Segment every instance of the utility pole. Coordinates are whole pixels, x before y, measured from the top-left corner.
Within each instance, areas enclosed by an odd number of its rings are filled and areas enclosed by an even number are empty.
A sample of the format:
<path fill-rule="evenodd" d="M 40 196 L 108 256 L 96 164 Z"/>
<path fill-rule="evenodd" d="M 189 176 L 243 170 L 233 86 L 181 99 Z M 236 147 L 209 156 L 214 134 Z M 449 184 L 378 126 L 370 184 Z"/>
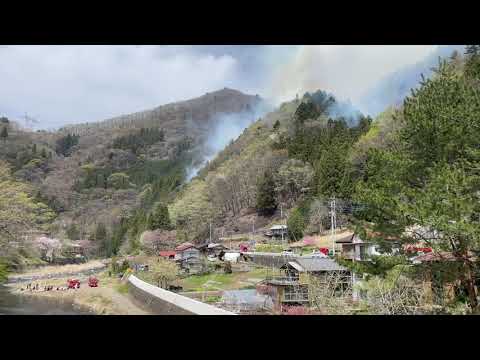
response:
<path fill-rule="evenodd" d="M 209 232 L 209 243 L 213 242 L 212 241 L 212 225 L 210 221 L 209 227 L 210 231 Z"/>
<path fill-rule="evenodd" d="M 330 208 L 331 206 L 330 216 L 331 214 L 331 227 L 332 245 L 332 253 L 334 257 L 335 255 L 335 242 L 336 222 L 336 204 L 334 196 L 331 201 Z"/>

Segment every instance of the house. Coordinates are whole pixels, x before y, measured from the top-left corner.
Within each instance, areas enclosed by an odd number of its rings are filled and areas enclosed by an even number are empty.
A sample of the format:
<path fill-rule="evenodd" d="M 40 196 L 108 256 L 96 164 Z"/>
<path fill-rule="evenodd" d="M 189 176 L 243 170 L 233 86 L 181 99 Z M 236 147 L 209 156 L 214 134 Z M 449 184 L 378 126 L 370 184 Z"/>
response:
<path fill-rule="evenodd" d="M 336 244 L 341 244 L 341 255 L 343 259 L 355 261 L 364 261 L 368 260 L 371 256 L 380 255 L 382 254 L 379 251 L 379 245 L 375 243 L 362 240 L 356 233 L 347 237 L 336 240 Z"/>
<path fill-rule="evenodd" d="M 201 254 L 200 255 L 200 251 L 194 244 L 187 242 L 180 245 L 175 248 L 175 260 L 179 260 L 186 259 L 192 257 L 200 258 Z"/>
<path fill-rule="evenodd" d="M 220 257 L 228 248 L 222 244 L 218 243 L 206 243 L 197 247 L 201 253 L 202 253 L 207 256 L 214 257 Z"/>
<path fill-rule="evenodd" d="M 269 231 L 268 231 L 264 234 L 269 237 L 278 238 L 285 238 L 288 234 L 288 229 L 287 225 L 275 225 L 271 227 L 270 227 Z"/>
<path fill-rule="evenodd" d="M 447 301 L 454 300 L 457 293 L 462 291 L 462 283 L 458 276 L 457 270 L 462 267 L 465 260 L 474 263 L 478 262 L 478 256 L 474 253 L 470 251 L 458 258 L 454 253 L 445 251 L 433 252 L 433 251 L 415 257 L 411 259 L 414 266 L 420 268 L 418 272 L 422 277 L 423 283 L 429 290 L 433 302 L 438 305 L 442 305 Z M 480 274 L 475 277 L 475 285 L 480 287 Z"/>
<path fill-rule="evenodd" d="M 320 285 L 328 285 L 329 275 L 336 275 L 335 281 L 336 293 L 344 293 L 352 287 L 352 274 L 348 269 L 340 265 L 332 259 L 328 258 L 312 257 L 298 257 L 293 260 L 288 262 L 280 268 L 280 275 L 274 276 L 267 276 L 265 280 L 261 282 L 257 291 L 269 294 L 272 298 L 275 305 L 278 307 L 285 305 L 302 305 L 310 302 L 311 295 L 309 291 L 309 285 L 304 275 L 312 275 L 318 278 Z"/>
<path fill-rule="evenodd" d="M 200 251 L 194 244 L 186 242 L 180 245 L 175 248 L 175 254 L 174 259 L 179 265 L 181 270 L 189 274 L 197 274 L 203 272 L 205 265 Z"/>
<path fill-rule="evenodd" d="M 304 283 L 300 279 L 285 272 L 281 272 L 280 275 L 274 276 L 267 276 L 266 279 L 257 284 L 256 289 L 259 294 L 264 295 L 268 295 L 272 300 L 275 309 L 279 309 L 284 305 L 303 305 L 309 303 L 308 284 Z"/>
<path fill-rule="evenodd" d="M 342 253 L 343 249 L 343 244 L 348 244 L 352 243 L 352 241 L 354 234 L 353 232 L 347 232 L 344 234 L 339 235 L 339 237 L 335 239 L 335 252 L 338 254 Z"/>
<path fill-rule="evenodd" d="M 241 255 L 239 252 L 226 252 L 223 257 L 223 260 L 227 262 L 236 263 L 237 263 Z"/>
<path fill-rule="evenodd" d="M 176 254 L 176 252 L 172 250 L 167 250 L 165 251 L 160 251 L 158 255 L 161 257 L 168 259 L 174 259 Z"/>
<path fill-rule="evenodd" d="M 190 257 L 184 257 L 181 259 L 176 260 L 176 261 L 179 265 L 180 268 L 184 273 L 189 274 L 200 274 L 204 272 L 205 268 L 205 264 L 203 260 L 199 257 L 192 256 Z"/>
<path fill-rule="evenodd" d="M 319 257 L 311 256 L 309 257 L 299 257 L 294 260 L 290 261 L 282 267 L 288 276 L 299 279 L 301 274 L 308 274 L 319 277 L 322 277 L 330 273 L 337 273 L 346 277 L 348 281 L 351 274 L 350 270 L 339 264 L 333 259 L 326 257 Z"/>
<path fill-rule="evenodd" d="M 349 234 L 335 241 L 336 245 L 336 250 L 340 250 L 343 258 L 348 260 L 359 261 L 363 261 L 367 260 L 372 256 L 386 254 L 394 254 L 399 252 L 402 247 L 401 242 L 399 237 L 391 236 L 386 236 L 367 229 L 368 237 L 380 239 L 391 248 L 391 252 L 380 251 L 380 245 L 376 242 L 363 240 L 358 234 Z M 403 250 L 410 254 L 417 254 L 428 253 L 432 251 L 431 247 L 427 246 L 423 239 L 429 239 L 432 241 L 439 237 L 438 232 L 424 227 L 416 226 L 412 226 L 406 229 L 405 234 L 409 237 L 418 239 L 418 243 L 412 244 L 404 245 Z"/>

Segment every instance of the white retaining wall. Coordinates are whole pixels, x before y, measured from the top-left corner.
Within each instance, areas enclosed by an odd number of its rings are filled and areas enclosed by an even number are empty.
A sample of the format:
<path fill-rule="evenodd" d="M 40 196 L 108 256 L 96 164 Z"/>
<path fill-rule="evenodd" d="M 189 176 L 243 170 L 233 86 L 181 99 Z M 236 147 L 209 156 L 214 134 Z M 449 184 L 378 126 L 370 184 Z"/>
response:
<path fill-rule="evenodd" d="M 198 301 L 155 286 L 147 283 L 139 279 L 133 275 L 131 275 L 128 280 L 131 286 L 133 286 L 159 300 L 182 310 L 185 312 L 197 315 L 236 315 L 236 314 Z"/>

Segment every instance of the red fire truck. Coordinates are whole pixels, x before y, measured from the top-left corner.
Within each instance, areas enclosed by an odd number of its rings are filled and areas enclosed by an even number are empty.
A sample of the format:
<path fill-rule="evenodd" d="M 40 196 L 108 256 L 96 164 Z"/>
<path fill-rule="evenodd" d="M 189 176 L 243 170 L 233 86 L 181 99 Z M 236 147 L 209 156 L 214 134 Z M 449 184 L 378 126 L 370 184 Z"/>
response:
<path fill-rule="evenodd" d="M 76 289 L 80 288 L 80 281 L 77 279 L 70 279 L 67 281 L 67 285 L 69 289 Z"/>
<path fill-rule="evenodd" d="M 88 280 L 88 285 L 91 287 L 98 287 L 98 279 L 96 277 L 92 276 L 90 276 Z"/>

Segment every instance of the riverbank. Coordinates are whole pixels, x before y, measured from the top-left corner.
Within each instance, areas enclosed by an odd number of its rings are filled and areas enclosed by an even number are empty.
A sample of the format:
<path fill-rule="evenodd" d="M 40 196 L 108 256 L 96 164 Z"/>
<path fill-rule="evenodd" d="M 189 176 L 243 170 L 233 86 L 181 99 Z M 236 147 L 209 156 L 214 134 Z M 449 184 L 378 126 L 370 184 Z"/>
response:
<path fill-rule="evenodd" d="M 58 276 L 55 278 L 45 278 L 37 282 L 42 290 L 44 286 L 51 285 L 55 289 L 48 291 L 34 291 L 26 290 L 26 283 L 10 283 L 6 285 L 13 294 L 24 297 L 33 298 L 47 299 L 60 304 L 71 304 L 76 308 L 84 310 L 93 314 L 104 315 L 149 315 L 151 313 L 136 303 L 128 293 L 128 285 L 117 278 L 109 277 L 106 271 L 102 271 L 95 276 L 99 279 L 99 286 L 94 288 L 88 286 L 88 275 L 81 275 L 76 277 L 81 281 L 80 289 L 56 290 L 57 287 L 65 287 L 70 276 Z M 57 275 L 59 269 L 54 269 Z"/>
<path fill-rule="evenodd" d="M 107 268 L 108 262 L 107 260 L 99 261 L 101 260 L 95 260 L 80 264 L 76 264 L 52 266 L 52 265 L 25 271 L 20 273 L 10 274 L 8 277 L 7 283 L 29 282 L 55 278 L 72 276 L 77 275 L 85 275 L 101 271 Z"/>

